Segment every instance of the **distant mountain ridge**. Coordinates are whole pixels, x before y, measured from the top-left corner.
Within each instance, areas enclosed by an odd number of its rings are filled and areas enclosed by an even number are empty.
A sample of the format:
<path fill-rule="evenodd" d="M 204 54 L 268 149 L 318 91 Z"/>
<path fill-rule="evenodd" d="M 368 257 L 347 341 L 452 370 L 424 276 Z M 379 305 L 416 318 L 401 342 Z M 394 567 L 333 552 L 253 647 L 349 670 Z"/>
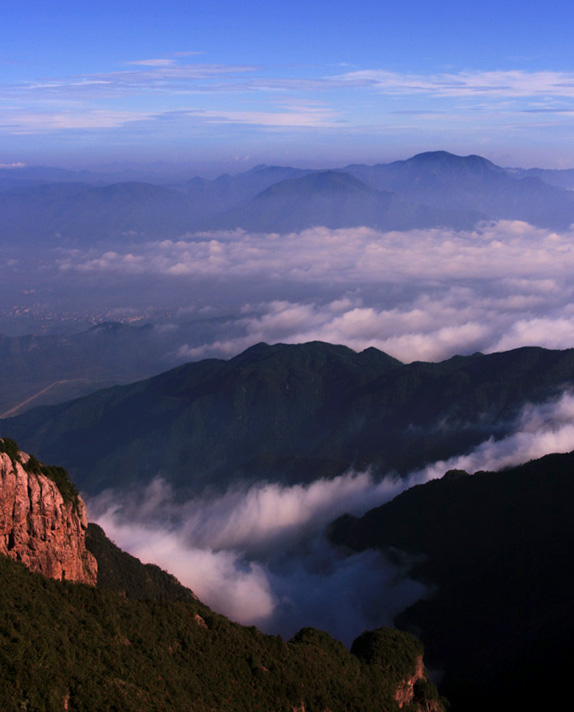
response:
<path fill-rule="evenodd" d="M 392 190 L 409 200 L 443 208 L 475 211 L 488 219 L 504 219 L 521 220 L 545 227 L 566 228 L 573 222 L 572 215 L 574 196 L 567 191 L 544 182 L 544 172 L 535 177 L 530 173 L 524 174 L 508 171 L 477 155 L 462 157 L 441 151 L 418 154 L 408 160 L 370 167 L 364 166 L 352 166 L 344 169 L 381 190 Z"/>
<path fill-rule="evenodd" d="M 175 488 L 196 494 L 208 489 L 224 490 L 232 483 L 251 483 L 262 479 L 290 484 L 308 482 L 322 476 L 331 477 L 350 469 L 371 468 L 374 473 L 406 472 L 467 451 L 488 439 L 507 436 L 523 405 L 555 399 L 574 384 L 574 350 L 552 351 L 539 348 L 524 348 L 497 354 L 456 357 L 443 362 L 404 364 L 373 348 L 357 353 L 346 347 L 314 342 L 300 345 L 260 344 L 227 361 L 211 359 L 190 363 L 144 381 L 100 391 L 67 403 L 36 409 L 2 422 L 7 435 L 27 444 L 45 460 L 57 460 L 73 472 L 80 486 L 88 493 L 149 482 L 160 472 Z"/>
<path fill-rule="evenodd" d="M 260 193 L 244 205 L 228 211 L 213 222 L 214 226 L 231 228 L 239 226 L 245 229 L 260 232 L 292 232 L 316 226 L 339 228 L 363 225 L 383 230 L 397 230 L 421 227 L 434 227 L 448 223 L 458 228 L 470 228 L 477 220 L 486 217 L 476 212 L 436 207 L 406 200 L 390 190 L 378 190 L 349 172 L 331 170 L 310 173 L 301 177 L 287 179 L 274 184 Z"/>
<path fill-rule="evenodd" d="M 371 166 L 354 165 L 326 171 L 262 165 L 237 175 L 223 175 L 214 180 L 195 178 L 180 180 L 132 180 L 119 182 L 111 176 L 63 171 L 56 169 L 0 169 L 0 231 L 5 245 L 16 239 L 32 244 L 57 245 L 117 240 L 136 241 L 171 238 L 195 231 L 239 228 L 258 231 L 286 232 L 320 226 L 335 228 L 367 226 L 383 230 L 404 230 L 430 227 L 471 228 L 477 221 L 502 219 L 521 220 L 543 227 L 563 230 L 574 222 L 574 191 L 574 171 L 504 169 L 477 155 L 460 157 L 441 150 L 419 154 L 407 160 Z"/>

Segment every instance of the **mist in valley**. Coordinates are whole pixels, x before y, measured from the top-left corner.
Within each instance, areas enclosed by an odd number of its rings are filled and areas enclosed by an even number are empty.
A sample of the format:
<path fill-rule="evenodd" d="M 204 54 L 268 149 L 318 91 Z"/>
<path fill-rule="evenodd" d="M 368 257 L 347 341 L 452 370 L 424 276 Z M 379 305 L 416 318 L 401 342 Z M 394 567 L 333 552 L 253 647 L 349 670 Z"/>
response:
<path fill-rule="evenodd" d="M 391 551 L 390 557 L 375 549 L 357 553 L 340 549 L 329 541 L 328 526 L 341 514 L 361 515 L 412 487 L 441 477 L 449 470 L 496 471 L 557 452 L 569 452 L 574 449 L 574 395 L 566 393 L 558 399 L 536 406 L 526 405 L 500 440 L 489 438 L 467 454 L 436 462 L 402 477 L 392 473 L 380 479 L 367 472 L 349 472 L 332 479 L 319 479 L 307 485 L 286 486 L 264 481 L 249 487 L 238 484 L 218 496 L 208 495 L 183 501 L 168 483 L 159 476 L 144 488 L 106 491 L 86 499 L 90 518 L 100 524 L 116 543 L 145 562 L 154 563 L 173 573 L 207 604 L 238 621 L 289 638 L 302 627 L 310 625 L 324 629 L 348 644 L 365 629 L 392 624 L 396 616 L 417 601 L 431 595 L 434 589 L 410 578 L 409 571 L 417 559 Z"/>
<path fill-rule="evenodd" d="M 574 164 L 572 156 L 571 10 L 551 11 L 544 5 L 441 3 L 244 3 L 240 11 L 231 3 L 101 3 L 31 8 L 13 4 L 4 13 L 0 74 L 0 437 L 48 465 L 65 467 L 86 502 L 89 516 L 122 549 L 173 574 L 216 612 L 287 640 L 306 625 L 327 631 L 348 647 L 361 632 L 389 625 L 414 632 L 425 645 L 425 664 L 437 667 L 454 712 L 523 707 L 521 695 L 546 706 L 571 669 L 571 476 L 574 439 Z M 241 658 L 250 695 L 275 663 Z M 109 683 L 136 701 L 148 693 L 115 675 L 115 653 Z M 330 707 L 305 684 L 310 700 L 289 701 L 289 709 Z M 74 691 L 66 680 L 64 706 L 75 705 Z M 128 565 L 101 535 L 102 550 Z M 170 666 L 180 651 L 169 643 Z"/>

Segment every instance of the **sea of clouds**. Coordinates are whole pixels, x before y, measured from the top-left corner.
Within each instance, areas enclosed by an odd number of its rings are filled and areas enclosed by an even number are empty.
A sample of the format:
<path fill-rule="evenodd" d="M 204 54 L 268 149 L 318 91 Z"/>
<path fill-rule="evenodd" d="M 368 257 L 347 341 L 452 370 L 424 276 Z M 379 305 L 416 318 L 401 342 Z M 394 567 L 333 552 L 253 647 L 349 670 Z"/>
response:
<path fill-rule="evenodd" d="M 507 350 L 528 344 L 562 349 L 574 344 L 574 231 L 556 232 L 517 221 L 497 221 L 466 231 L 439 229 L 384 233 L 368 228 L 338 229 L 315 228 L 292 234 L 250 234 L 240 231 L 187 235 L 180 239 L 140 244 L 112 250 L 66 250 L 58 252 L 51 266 L 71 289 L 94 283 L 113 291 L 120 282 L 128 285 L 132 296 L 140 289 L 144 295 L 155 285 L 172 298 L 175 315 L 218 318 L 216 333 L 208 340 L 187 339 L 178 346 L 181 360 L 211 356 L 228 357 L 259 341 L 292 343 L 316 340 L 345 344 L 358 351 L 372 345 L 403 361 L 444 359 L 454 354 Z"/>

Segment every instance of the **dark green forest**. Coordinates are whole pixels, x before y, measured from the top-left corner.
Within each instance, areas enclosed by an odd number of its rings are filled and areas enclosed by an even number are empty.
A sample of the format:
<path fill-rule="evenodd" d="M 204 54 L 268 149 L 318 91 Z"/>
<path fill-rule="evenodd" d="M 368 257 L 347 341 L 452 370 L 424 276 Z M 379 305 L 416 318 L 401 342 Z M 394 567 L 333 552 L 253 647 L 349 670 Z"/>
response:
<path fill-rule="evenodd" d="M 89 396 L 55 406 L 40 408 L 3 421 L 4 432 L 33 450 L 44 462 L 57 462 L 68 469 L 80 489 L 94 495 L 107 487 L 122 488 L 149 483 L 158 473 L 176 489 L 194 495 L 209 489 L 223 491 L 239 482 L 248 484 L 264 480 L 292 484 L 338 475 L 349 469 L 370 469 L 376 477 L 394 470 L 401 475 L 438 460 L 464 453 L 491 437 L 497 439 L 509 434 L 524 404 L 540 403 L 560 396 L 574 381 L 574 352 L 529 348 L 487 355 L 457 356 L 440 363 L 417 362 L 406 365 L 371 347 L 359 354 L 343 346 L 315 342 L 296 345 L 258 345 L 227 361 L 212 359 L 190 363 L 144 381 L 103 390 Z"/>
<path fill-rule="evenodd" d="M 308 712 L 398 710 L 394 696 L 403 679 L 413 675 L 423 645 L 409 634 L 382 628 L 373 633 L 386 656 L 377 656 L 358 646 L 355 655 L 324 632 L 305 628 L 289 642 L 231 622 L 186 594 L 179 600 L 136 599 L 123 593 L 71 583 L 49 580 L 27 570 L 23 565 L 0 556 L 0 707 L 7 712 L 84 711 L 115 710 L 125 712 L 147 710 L 251 712 L 257 710 L 289 712 L 302 707 Z M 436 691 L 428 681 L 421 680 L 415 691 L 422 700 L 438 699 Z M 420 709 L 414 704 L 402 710 Z"/>

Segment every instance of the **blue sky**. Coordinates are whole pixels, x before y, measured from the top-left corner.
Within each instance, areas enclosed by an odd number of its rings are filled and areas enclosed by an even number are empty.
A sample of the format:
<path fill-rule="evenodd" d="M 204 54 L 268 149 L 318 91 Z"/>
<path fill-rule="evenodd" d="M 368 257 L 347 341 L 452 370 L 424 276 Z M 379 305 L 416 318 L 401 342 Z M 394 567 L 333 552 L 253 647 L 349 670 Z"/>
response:
<path fill-rule="evenodd" d="M 350 161 L 373 163 L 408 157 L 420 151 L 442 149 L 461 154 L 479 153 L 503 165 L 574 167 L 574 53 L 571 37 L 574 9 L 571 3 L 503 0 L 472 3 L 426 0 L 279 2 L 268 0 L 157 1 L 80 3 L 75 0 L 29 0 L 5 5 L 0 12 L 0 164 L 20 163 L 77 166 L 119 161 L 177 161 L 244 169 L 260 162 L 319 166 L 340 165 Z"/>

